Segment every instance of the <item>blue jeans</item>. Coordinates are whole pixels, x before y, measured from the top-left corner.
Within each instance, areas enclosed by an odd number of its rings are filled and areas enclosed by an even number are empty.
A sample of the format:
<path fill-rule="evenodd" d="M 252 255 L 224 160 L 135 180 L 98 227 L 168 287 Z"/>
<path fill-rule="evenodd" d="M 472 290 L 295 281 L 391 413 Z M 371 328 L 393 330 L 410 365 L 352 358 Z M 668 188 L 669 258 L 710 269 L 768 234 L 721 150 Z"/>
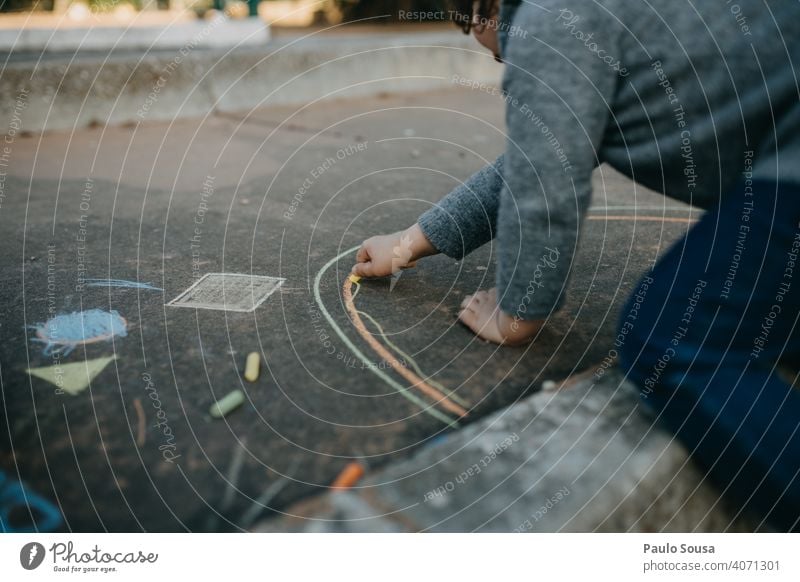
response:
<path fill-rule="evenodd" d="M 651 408 L 661 424 L 673 432 L 736 509 L 758 515 L 779 531 L 798 531 L 800 521 L 800 391 L 778 375 L 776 364 L 780 359 L 797 371 L 800 365 L 800 186 L 757 181 L 750 189 L 743 184 L 708 212 L 647 274 L 621 314 L 619 362 L 630 379 L 640 387 L 643 402 Z"/>

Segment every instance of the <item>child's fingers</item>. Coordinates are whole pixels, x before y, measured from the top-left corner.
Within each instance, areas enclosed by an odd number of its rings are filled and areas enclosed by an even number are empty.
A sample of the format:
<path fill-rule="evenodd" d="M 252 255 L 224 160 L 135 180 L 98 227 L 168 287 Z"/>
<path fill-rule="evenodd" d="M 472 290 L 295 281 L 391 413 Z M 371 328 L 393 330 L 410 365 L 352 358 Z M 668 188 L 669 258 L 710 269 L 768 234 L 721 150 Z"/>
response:
<path fill-rule="evenodd" d="M 363 263 L 369 260 L 370 258 L 369 252 L 366 244 L 362 244 L 362 245 L 357 252 L 356 259 L 357 263 Z"/>
<path fill-rule="evenodd" d="M 371 258 L 366 244 L 362 244 L 362 245 L 357 252 L 356 259 L 356 264 L 352 267 L 351 272 L 357 276 L 366 277 L 371 276 L 366 271 L 366 266 L 371 264 Z"/>
<path fill-rule="evenodd" d="M 372 277 L 374 274 L 374 265 L 370 260 L 365 262 L 360 262 L 355 264 L 352 269 L 351 272 L 356 275 L 362 277 Z"/>

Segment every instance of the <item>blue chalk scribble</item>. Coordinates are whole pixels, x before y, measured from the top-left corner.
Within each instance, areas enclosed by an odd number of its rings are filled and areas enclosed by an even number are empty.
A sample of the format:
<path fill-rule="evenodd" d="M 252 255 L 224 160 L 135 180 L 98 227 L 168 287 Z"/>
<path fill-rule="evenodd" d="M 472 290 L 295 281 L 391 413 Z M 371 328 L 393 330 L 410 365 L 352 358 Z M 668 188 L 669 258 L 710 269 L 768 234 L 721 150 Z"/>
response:
<path fill-rule="evenodd" d="M 87 285 L 93 287 L 106 287 L 127 288 L 148 290 L 163 291 L 163 289 L 155 287 L 147 283 L 118 279 L 99 279 L 91 278 L 89 279 L 84 279 Z"/>
<path fill-rule="evenodd" d="M 77 345 L 93 343 L 110 339 L 115 336 L 123 337 L 127 336 L 127 321 L 116 311 L 107 312 L 99 309 L 94 309 L 86 311 L 59 315 L 42 324 L 30 327 L 36 330 L 36 336 L 33 340 L 46 344 L 44 355 L 60 354 L 65 356 L 72 352 Z"/>
<path fill-rule="evenodd" d="M 61 527 L 63 520 L 60 512 L 55 506 L 43 497 L 34 492 L 21 483 L 8 477 L 0 470 L 0 533 L 19 533 L 52 532 Z M 13 525 L 11 517 L 15 512 L 37 518 L 29 523 Z"/>

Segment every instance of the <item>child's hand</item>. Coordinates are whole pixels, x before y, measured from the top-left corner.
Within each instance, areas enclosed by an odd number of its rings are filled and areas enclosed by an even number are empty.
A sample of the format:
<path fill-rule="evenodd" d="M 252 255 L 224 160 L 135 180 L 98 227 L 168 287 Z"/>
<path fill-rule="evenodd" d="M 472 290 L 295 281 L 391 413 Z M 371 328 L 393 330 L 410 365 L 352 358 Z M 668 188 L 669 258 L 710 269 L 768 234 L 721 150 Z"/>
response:
<path fill-rule="evenodd" d="M 418 259 L 438 252 L 424 235 L 419 226 L 416 224 L 406 230 L 391 234 L 372 237 L 363 242 L 356 256 L 357 263 L 352 267 L 352 273 L 362 277 L 382 277 L 391 275 L 403 269 L 413 267 Z"/>
<path fill-rule="evenodd" d="M 496 287 L 488 291 L 480 291 L 472 295 L 467 296 L 462 302 L 459 320 L 472 330 L 478 337 L 497 344 L 513 346 L 524 344 L 533 339 L 543 324 L 543 321 L 529 321 L 518 319 L 505 313 L 498 307 Z"/>

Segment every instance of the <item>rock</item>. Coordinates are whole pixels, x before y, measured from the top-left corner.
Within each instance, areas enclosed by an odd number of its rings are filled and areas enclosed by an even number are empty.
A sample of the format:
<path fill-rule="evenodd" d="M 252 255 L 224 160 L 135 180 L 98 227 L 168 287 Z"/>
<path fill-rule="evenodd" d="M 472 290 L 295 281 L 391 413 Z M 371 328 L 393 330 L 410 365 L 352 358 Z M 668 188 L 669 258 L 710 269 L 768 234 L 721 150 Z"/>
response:
<path fill-rule="evenodd" d="M 423 531 L 456 532 L 474 531 L 495 532 L 528 531 L 542 532 L 697 531 L 751 531 L 754 527 L 744 519 L 732 520 L 718 494 L 688 458 L 686 450 L 667 433 L 656 427 L 640 406 L 636 389 L 614 369 L 597 381 L 586 377 L 557 391 L 540 392 L 467 427 L 442 442 L 421 449 L 412 457 L 367 477 L 357 490 L 322 495 L 294 506 L 284 513 L 291 516 L 265 521 L 255 528 L 259 531 L 372 532 Z"/>

